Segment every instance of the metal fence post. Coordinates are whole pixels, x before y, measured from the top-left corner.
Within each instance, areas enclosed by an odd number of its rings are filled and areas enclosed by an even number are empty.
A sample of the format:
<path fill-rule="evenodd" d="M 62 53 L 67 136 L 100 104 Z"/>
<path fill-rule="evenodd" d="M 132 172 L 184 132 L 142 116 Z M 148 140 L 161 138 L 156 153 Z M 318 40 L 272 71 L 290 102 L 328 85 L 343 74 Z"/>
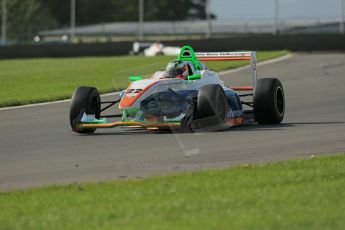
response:
<path fill-rule="evenodd" d="M 274 27 L 273 34 L 276 35 L 279 33 L 279 0 L 274 0 Z"/>
<path fill-rule="evenodd" d="M 2 0 L 2 22 L 1 31 L 2 37 L 1 35 L 2 40 L 1 44 L 4 45 L 6 45 L 7 33 L 6 35 L 7 30 L 6 32 L 7 17 L 6 0 Z"/>
<path fill-rule="evenodd" d="M 345 0 L 340 0 L 340 4 L 341 16 L 341 20 L 339 26 L 339 32 L 340 34 L 344 34 L 345 32 L 345 24 L 344 26 L 345 22 Z"/>
<path fill-rule="evenodd" d="M 144 27 L 143 29 L 144 23 L 144 0 L 139 0 L 139 10 L 138 14 L 139 22 L 138 39 L 139 40 L 143 40 L 144 32 Z"/>
<path fill-rule="evenodd" d="M 211 0 L 206 0 L 206 13 L 207 27 L 207 31 L 206 36 L 207 38 L 211 38 L 212 30 L 211 12 Z"/>
<path fill-rule="evenodd" d="M 71 7 L 70 18 L 71 16 L 70 21 L 71 19 L 70 24 L 71 22 L 70 27 L 70 42 L 71 40 L 72 44 L 75 39 L 75 35 L 76 29 L 75 30 L 76 22 L 76 0 L 71 0 Z"/>

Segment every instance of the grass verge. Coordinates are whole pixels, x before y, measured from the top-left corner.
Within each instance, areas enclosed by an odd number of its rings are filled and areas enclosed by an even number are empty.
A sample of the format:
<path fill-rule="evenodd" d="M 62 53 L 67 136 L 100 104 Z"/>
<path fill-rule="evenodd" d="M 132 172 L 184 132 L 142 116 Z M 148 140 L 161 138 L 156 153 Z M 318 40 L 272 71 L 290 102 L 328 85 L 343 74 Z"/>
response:
<path fill-rule="evenodd" d="M 124 88 L 128 85 L 128 76 L 133 75 L 140 75 L 147 77 L 157 70 L 164 69 L 167 62 L 173 59 L 173 57 L 142 57 L 125 56 L 121 57 L 94 57 L 72 58 L 54 58 L 34 59 L 0 60 L 0 107 L 19 105 L 57 100 L 70 98 L 74 90 L 77 86 L 84 85 L 94 86 L 98 88 L 101 93 L 112 92 Z M 239 67 L 247 64 L 247 62 L 224 62 L 220 63 L 209 63 L 209 68 L 213 70 L 218 71 Z M 287 51 L 268 51 L 264 52 L 258 52 L 258 61 L 270 59 L 287 54 Z"/>
<path fill-rule="evenodd" d="M 250 165 L 221 170 L 216 170 L 125 181 L 117 181 L 107 183 L 44 187 L 25 191 L 14 191 L 0 194 L 0 223 L 1 229 L 155 229 L 334 229 L 343 229 L 345 225 L 345 154 L 340 155 L 282 162 L 263 165 Z"/>

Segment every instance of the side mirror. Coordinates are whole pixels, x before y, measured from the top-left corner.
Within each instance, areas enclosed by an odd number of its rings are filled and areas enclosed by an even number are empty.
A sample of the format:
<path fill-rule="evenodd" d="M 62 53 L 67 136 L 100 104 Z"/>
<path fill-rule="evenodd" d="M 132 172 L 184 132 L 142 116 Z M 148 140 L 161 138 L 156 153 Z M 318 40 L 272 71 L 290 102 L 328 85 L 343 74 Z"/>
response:
<path fill-rule="evenodd" d="M 201 79 L 201 75 L 200 74 L 196 74 L 194 75 L 188 76 L 187 80 L 196 80 Z"/>
<path fill-rule="evenodd" d="M 128 80 L 132 82 L 140 80 L 142 80 L 142 77 L 140 76 L 129 76 Z"/>

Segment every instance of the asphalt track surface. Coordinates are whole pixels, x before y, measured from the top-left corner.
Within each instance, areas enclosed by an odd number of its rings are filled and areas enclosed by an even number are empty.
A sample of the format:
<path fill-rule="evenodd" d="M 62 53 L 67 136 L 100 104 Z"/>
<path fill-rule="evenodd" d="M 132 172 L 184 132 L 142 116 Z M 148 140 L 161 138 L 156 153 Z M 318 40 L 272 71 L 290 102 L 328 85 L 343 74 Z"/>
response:
<path fill-rule="evenodd" d="M 284 61 L 259 67 L 258 77 L 280 77 L 284 87 L 286 100 L 286 115 L 282 125 L 252 125 L 235 128 L 220 132 L 183 133 L 142 131 L 117 128 L 97 131 L 93 136 L 79 135 L 71 132 L 68 121 L 69 102 L 6 110 L 0 111 L 1 122 L 0 127 L 0 190 L 55 184 L 79 182 L 90 182 L 142 177 L 152 175 L 232 166 L 247 163 L 260 163 L 305 157 L 315 155 L 345 152 L 345 54 L 337 53 L 319 53 L 311 54 L 299 53 Z M 249 70 L 242 70 L 238 72 L 223 75 L 222 78 L 228 86 L 248 83 Z"/>

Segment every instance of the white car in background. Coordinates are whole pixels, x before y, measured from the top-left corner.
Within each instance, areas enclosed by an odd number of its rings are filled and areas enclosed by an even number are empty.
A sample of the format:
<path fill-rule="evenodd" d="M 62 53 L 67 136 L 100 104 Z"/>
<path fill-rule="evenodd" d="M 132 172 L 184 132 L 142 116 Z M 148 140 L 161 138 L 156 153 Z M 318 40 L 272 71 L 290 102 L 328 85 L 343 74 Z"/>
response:
<path fill-rule="evenodd" d="M 181 47 L 166 46 L 159 42 L 152 43 L 146 42 L 135 42 L 134 41 L 132 50 L 130 52 L 131 54 L 138 55 L 142 54 L 149 57 L 150 56 L 164 55 L 167 56 L 176 56 L 180 53 Z"/>

